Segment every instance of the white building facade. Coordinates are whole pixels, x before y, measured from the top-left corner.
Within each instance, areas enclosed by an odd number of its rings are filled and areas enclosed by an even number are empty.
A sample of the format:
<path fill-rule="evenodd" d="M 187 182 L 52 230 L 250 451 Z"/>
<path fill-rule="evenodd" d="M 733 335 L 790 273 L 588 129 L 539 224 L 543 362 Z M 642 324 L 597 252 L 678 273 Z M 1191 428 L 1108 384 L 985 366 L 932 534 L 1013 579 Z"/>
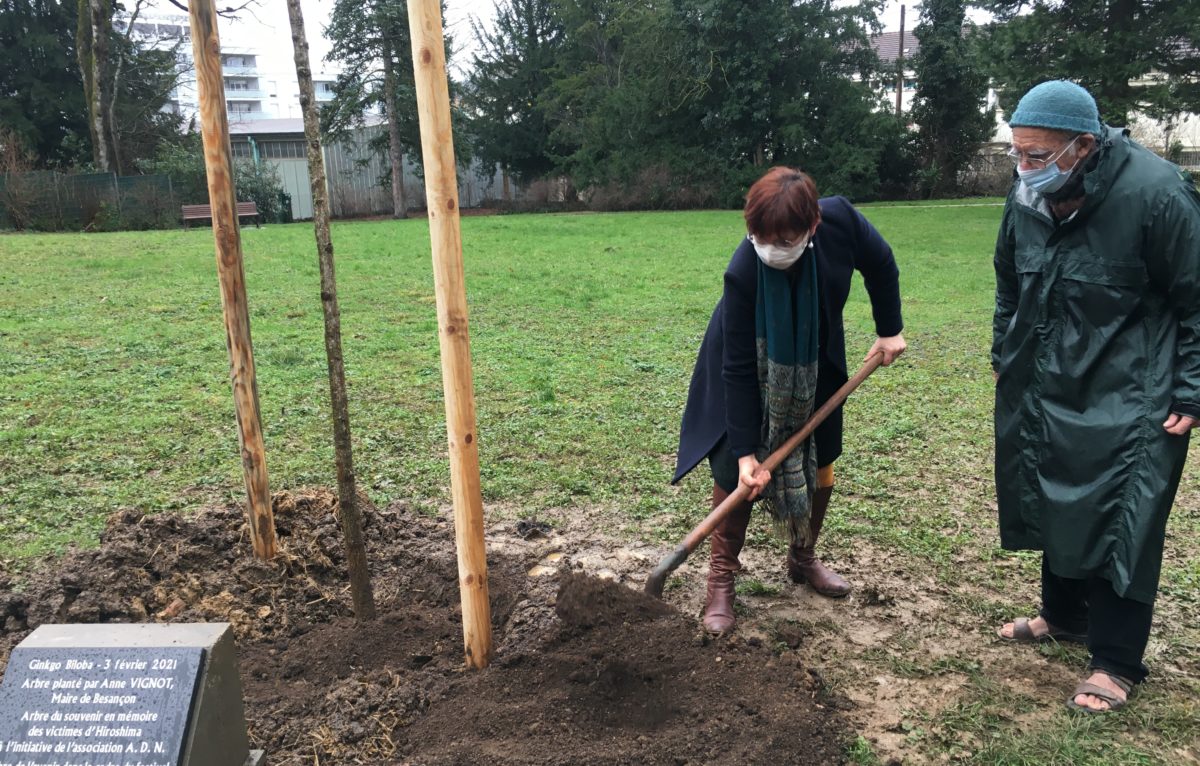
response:
<path fill-rule="evenodd" d="M 226 106 L 231 124 L 242 124 L 265 120 L 302 118 L 286 5 L 282 0 L 265 0 L 252 8 L 255 17 L 218 19 Z M 189 121 L 197 116 L 198 105 L 189 19 L 186 14 L 142 10 L 133 25 L 133 36 L 155 47 L 176 49 L 181 71 L 179 83 L 171 95 L 169 108 Z M 307 23 L 315 92 L 319 103 L 333 99 L 339 69 L 323 61 L 328 46 L 321 34 L 323 15 L 314 13 L 316 23 Z"/>

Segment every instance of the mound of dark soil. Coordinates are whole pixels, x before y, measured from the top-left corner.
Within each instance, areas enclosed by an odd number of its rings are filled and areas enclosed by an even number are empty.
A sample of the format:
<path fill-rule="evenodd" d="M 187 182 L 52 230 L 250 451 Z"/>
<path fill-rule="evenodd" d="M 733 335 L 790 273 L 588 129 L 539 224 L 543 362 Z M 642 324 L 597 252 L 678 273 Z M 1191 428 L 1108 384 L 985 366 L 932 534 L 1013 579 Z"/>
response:
<path fill-rule="evenodd" d="M 670 614 L 672 610 L 666 603 L 642 592 L 623 587 L 617 587 L 613 583 L 580 573 L 567 571 L 561 575 L 561 582 L 555 605 L 555 613 L 566 625 L 587 628 L 599 625 L 610 625 L 634 622 L 642 622 Z"/>
<path fill-rule="evenodd" d="M 254 747 L 264 748 L 272 766 L 308 764 L 532 764 L 839 763 L 845 751 L 849 730 L 793 655 L 735 639 L 711 641 L 697 631 L 696 622 L 639 592 L 564 568 L 556 579 L 526 576 L 537 555 L 515 533 L 502 554 L 489 553 L 489 581 L 496 657 L 485 671 L 465 671 L 453 531 L 448 521 L 411 512 L 403 503 L 379 511 L 363 501 L 365 529 L 380 618 L 360 626 L 352 618 L 335 497 L 325 490 L 278 494 L 273 498 L 281 554 L 271 563 L 252 559 L 240 508 L 208 509 L 192 516 L 119 514 L 111 518 L 97 550 L 73 553 L 34 570 L 18 586 L 0 577 L 0 666 L 27 632 L 44 622 L 230 621 L 238 638 L 248 726 Z"/>

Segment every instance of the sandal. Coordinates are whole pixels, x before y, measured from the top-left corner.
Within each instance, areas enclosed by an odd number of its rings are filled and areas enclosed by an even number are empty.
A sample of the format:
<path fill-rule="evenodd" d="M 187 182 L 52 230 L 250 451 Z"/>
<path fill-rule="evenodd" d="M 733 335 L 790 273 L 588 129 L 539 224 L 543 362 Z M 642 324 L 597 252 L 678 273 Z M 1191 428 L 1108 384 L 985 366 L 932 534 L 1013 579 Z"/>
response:
<path fill-rule="evenodd" d="M 1102 673 L 1115 683 L 1126 695 L 1125 700 L 1118 697 L 1110 690 L 1086 681 L 1081 682 L 1071 694 L 1067 701 L 1067 708 L 1089 714 L 1099 714 L 1117 711 L 1126 705 L 1134 687 L 1133 683 L 1127 679 L 1100 669 L 1095 669 L 1093 673 Z M 1091 695 L 1108 704 L 1106 709 L 1097 709 L 1076 703 L 1074 698 L 1081 694 Z"/>
<path fill-rule="evenodd" d="M 1021 643 L 1040 643 L 1052 640 L 1059 642 L 1066 642 L 1086 644 L 1087 640 L 1087 635 L 1058 629 L 1047 623 L 1047 632 L 1040 634 L 1035 634 L 1030 626 L 1030 618 L 1019 617 L 1014 620 L 1013 635 L 1008 637 L 997 631 L 1001 639 Z"/>

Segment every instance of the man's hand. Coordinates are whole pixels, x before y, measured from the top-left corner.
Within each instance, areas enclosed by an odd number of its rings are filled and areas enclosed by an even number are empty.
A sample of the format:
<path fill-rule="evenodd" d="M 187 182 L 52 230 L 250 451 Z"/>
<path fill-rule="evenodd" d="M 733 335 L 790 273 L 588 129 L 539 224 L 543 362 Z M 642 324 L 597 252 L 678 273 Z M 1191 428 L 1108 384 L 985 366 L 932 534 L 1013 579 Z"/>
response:
<path fill-rule="evenodd" d="M 906 350 L 907 346 L 902 334 L 889 337 L 879 337 L 875 342 L 868 353 L 863 360 L 865 362 L 878 352 L 882 351 L 883 355 L 882 366 L 888 366 Z"/>
<path fill-rule="evenodd" d="M 1167 419 L 1163 424 L 1164 429 L 1169 433 L 1176 435 L 1184 435 L 1197 425 L 1197 419 L 1193 417 L 1176 413 L 1170 413 Z"/>
<path fill-rule="evenodd" d="M 771 473 L 760 468 L 760 464 L 755 455 L 751 454 L 738 458 L 739 476 L 739 483 L 750 488 L 750 493 L 747 499 L 752 500 L 756 498 L 766 486 L 771 477 Z"/>

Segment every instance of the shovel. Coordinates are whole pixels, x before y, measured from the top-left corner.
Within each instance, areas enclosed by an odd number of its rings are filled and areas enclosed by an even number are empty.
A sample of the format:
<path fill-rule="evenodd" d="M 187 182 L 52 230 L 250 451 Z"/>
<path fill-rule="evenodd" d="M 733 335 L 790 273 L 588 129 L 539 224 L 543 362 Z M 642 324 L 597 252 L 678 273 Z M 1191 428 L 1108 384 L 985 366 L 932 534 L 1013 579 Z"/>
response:
<path fill-rule="evenodd" d="M 644 590 L 648 594 L 661 599 L 666 578 L 685 561 L 692 551 L 715 530 L 736 506 L 744 502 L 749 492 L 748 487 L 739 483 L 739 487 L 720 504 L 698 525 L 694 528 L 672 553 L 665 557 L 648 577 Z M 772 471 L 816 429 L 883 361 L 883 352 L 877 352 L 868 359 L 854 376 L 850 379 L 811 416 L 804 426 L 767 457 L 761 464 L 762 469 Z"/>

